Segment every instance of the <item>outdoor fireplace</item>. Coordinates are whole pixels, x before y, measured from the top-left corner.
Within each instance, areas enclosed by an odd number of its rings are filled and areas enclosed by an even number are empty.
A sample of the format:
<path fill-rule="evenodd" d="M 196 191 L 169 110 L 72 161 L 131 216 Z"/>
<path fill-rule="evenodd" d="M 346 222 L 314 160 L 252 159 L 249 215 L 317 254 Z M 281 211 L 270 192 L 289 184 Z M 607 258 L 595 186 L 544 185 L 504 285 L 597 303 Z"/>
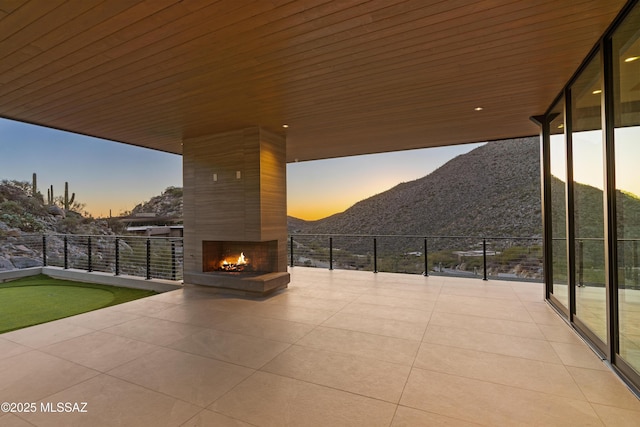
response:
<path fill-rule="evenodd" d="M 257 242 L 202 241 L 203 251 L 203 272 L 229 273 L 260 274 L 268 273 L 277 271 L 277 241 Z"/>
<path fill-rule="evenodd" d="M 289 281 L 289 273 L 282 270 L 279 265 L 285 247 L 276 240 L 262 242 L 201 240 L 202 258 L 202 272 L 185 272 L 185 279 L 194 284 L 210 286 L 227 292 L 262 296 L 266 295 L 286 287 Z"/>
<path fill-rule="evenodd" d="M 291 278 L 287 270 L 286 176 L 286 144 L 283 137 L 256 127 L 210 135 L 206 135 L 185 139 L 183 143 L 184 225 L 184 280 L 186 284 L 208 286 L 220 292 L 262 297 L 286 288 Z"/>

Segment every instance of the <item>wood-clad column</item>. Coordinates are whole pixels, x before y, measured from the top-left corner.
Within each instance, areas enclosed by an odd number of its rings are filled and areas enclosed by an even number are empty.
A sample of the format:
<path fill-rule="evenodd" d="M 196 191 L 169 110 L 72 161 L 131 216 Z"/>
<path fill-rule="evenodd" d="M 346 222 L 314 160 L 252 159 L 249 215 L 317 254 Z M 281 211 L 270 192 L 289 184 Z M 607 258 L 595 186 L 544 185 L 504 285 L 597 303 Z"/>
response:
<path fill-rule="evenodd" d="M 249 293 L 264 294 L 286 286 L 289 281 L 287 270 L 286 168 L 286 147 L 284 138 L 256 127 L 183 140 L 184 230 L 184 258 L 185 282 L 239 290 Z M 234 284 L 228 276 L 203 273 L 203 241 L 250 242 L 277 242 L 277 261 L 271 274 Z M 277 283 L 266 283 L 273 280 Z"/>

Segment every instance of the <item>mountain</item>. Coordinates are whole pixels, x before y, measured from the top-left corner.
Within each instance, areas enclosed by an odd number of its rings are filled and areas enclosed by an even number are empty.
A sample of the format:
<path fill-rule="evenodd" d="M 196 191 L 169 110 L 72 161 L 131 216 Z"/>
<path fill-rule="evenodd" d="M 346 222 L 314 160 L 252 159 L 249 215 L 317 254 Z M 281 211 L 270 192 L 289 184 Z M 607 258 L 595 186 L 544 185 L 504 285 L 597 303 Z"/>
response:
<path fill-rule="evenodd" d="M 97 236 L 105 236 L 114 234 L 107 221 L 84 216 L 80 213 L 72 210 L 66 210 L 61 206 L 54 204 L 45 204 L 41 193 L 34 190 L 32 183 L 10 180 L 2 180 L 0 184 L 0 270 L 33 267 L 42 265 L 42 253 L 40 248 L 42 240 L 41 234 L 49 234 L 47 246 L 48 259 L 63 259 L 64 243 L 62 237 L 56 233 L 69 234 L 79 234 Z M 73 241 L 68 243 L 68 252 L 81 257 L 86 255 L 85 251 L 81 244 L 76 246 Z M 95 248 L 97 254 L 102 247 L 101 239 L 97 238 Z"/>
<path fill-rule="evenodd" d="M 317 221 L 305 221 L 289 218 L 289 232 L 315 234 L 349 234 L 455 236 L 509 236 L 528 237 L 541 235 L 540 170 L 539 138 L 522 138 L 513 140 L 490 142 L 467 153 L 456 157 L 425 177 L 409 182 L 399 184 L 391 189 L 357 203 L 345 211 Z"/>
<path fill-rule="evenodd" d="M 318 234 L 373 234 L 451 236 L 511 236 L 528 237 L 541 235 L 539 159 L 539 138 L 525 138 L 507 141 L 490 142 L 466 154 L 456 157 L 429 175 L 411 182 L 402 183 L 389 190 L 359 202 L 344 212 L 316 221 L 308 221 L 288 216 L 289 233 Z M 170 187 L 161 194 L 135 207 L 131 214 L 152 213 L 160 217 L 182 218 L 182 188 Z"/>
<path fill-rule="evenodd" d="M 131 214 L 133 216 L 141 214 L 146 214 L 153 213 L 155 216 L 165 218 L 182 218 L 183 210 L 183 190 L 179 187 L 168 187 L 160 195 L 152 197 L 149 201 L 137 205 L 132 209 Z"/>

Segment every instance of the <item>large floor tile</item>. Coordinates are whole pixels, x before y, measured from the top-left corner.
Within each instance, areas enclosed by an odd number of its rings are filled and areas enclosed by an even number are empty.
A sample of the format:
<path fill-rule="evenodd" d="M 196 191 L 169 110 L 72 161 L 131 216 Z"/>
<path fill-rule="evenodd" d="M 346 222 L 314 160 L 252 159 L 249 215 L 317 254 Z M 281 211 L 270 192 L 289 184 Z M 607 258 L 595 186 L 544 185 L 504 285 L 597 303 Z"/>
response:
<path fill-rule="evenodd" d="M 545 302 L 537 302 L 535 303 L 529 303 L 525 305 L 526 309 L 532 318 L 535 322 L 542 325 L 559 326 L 566 324 L 554 310 Z"/>
<path fill-rule="evenodd" d="M 478 380 L 414 368 L 411 373 L 401 400 L 401 405 L 407 406 L 442 415 L 488 426 L 565 426 L 569 425 L 580 426 L 602 426 L 600 419 L 587 401 L 571 399 Z"/>
<path fill-rule="evenodd" d="M 151 314 L 150 317 L 188 324 L 208 328 L 214 327 L 218 324 L 223 322 L 234 316 L 233 312 L 217 310 L 208 306 L 196 304 L 182 304 L 184 305 L 174 306 L 168 309 Z"/>
<path fill-rule="evenodd" d="M 354 331 L 322 327 L 318 327 L 299 341 L 297 345 L 358 356 L 367 357 L 389 362 L 411 366 L 419 346 L 419 341 L 407 340 Z"/>
<path fill-rule="evenodd" d="M 423 343 L 418 353 L 414 366 L 419 368 L 516 387 L 553 394 L 575 399 L 584 399 L 582 392 L 564 366 L 560 364 L 543 362 L 535 360 L 446 346 L 429 343 Z"/>
<path fill-rule="evenodd" d="M 443 326 L 461 328 L 481 332 L 485 332 L 516 336 L 535 339 L 545 339 L 538 325 L 532 322 L 527 322 L 499 319 L 455 313 L 441 312 L 434 312 L 431 317 L 429 324 Z"/>
<path fill-rule="evenodd" d="M 596 412 L 607 427 L 636 427 L 640 426 L 640 412 L 636 411 L 628 410 L 615 407 L 591 403 Z"/>
<path fill-rule="evenodd" d="M 166 309 L 174 307 L 175 304 L 168 303 L 146 298 L 142 298 L 137 300 L 109 307 L 108 310 L 135 314 L 144 316 L 153 314 Z"/>
<path fill-rule="evenodd" d="M 394 403 L 398 402 L 410 370 L 408 366 L 394 364 L 378 360 L 294 345 L 279 355 L 260 370 L 334 388 Z"/>
<path fill-rule="evenodd" d="M 288 289 L 287 292 L 297 295 L 333 300 L 352 302 L 360 296 L 360 292 L 350 292 L 345 290 L 335 289 L 325 289 L 321 287 L 302 287 L 296 286 Z"/>
<path fill-rule="evenodd" d="M 65 319 L 61 320 L 55 321 L 18 330 L 3 334 L 1 338 L 26 346 L 34 348 L 40 348 L 90 333 L 95 330 L 84 327 L 70 324 L 66 324 Z"/>
<path fill-rule="evenodd" d="M 97 371 L 79 365 L 38 351 L 34 350 L 1 360 L 0 365 L 0 398 L 2 402 L 34 402 L 59 391 L 98 375 Z"/>
<path fill-rule="evenodd" d="M 421 287 L 412 287 L 409 289 L 385 288 L 377 288 L 369 289 L 364 292 L 366 295 L 386 297 L 394 297 L 419 301 L 430 302 L 435 302 L 440 294 L 440 287 L 429 284 Z"/>
<path fill-rule="evenodd" d="M 0 334 L 0 360 L 14 356 L 32 350 L 30 347 L 24 346 L 8 340 L 2 339 Z"/>
<path fill-rule="evenodd" d="M 309 324 L 269 318 L 244 315 L 238 315 L 227 318 L 227 320 L 217 324 L 213 328 L 218 330 L 237 333 L 262 338 L 289 343 L 294 343 L 310 332 L 315 326 Z"/>
<path fill-rule="evenodd" d="M 420 341 L 424 334 L 427 325 L 426 321 L 418 323 L 355 314 L 339 312 L 322 324 L 322 326 L 363 332 L 391 337 Z"/>
<path fill-rule="evenodd" d="M 458 314 L 462 313 L 467 315 L 497 319 L 528 322 L 532 322 L 533 320 L 526 310 L 523 304 L 518 300 L 504 300 L 487 298 L 471 297 L 466 297 L 455 295 L 443 295 L 438 300 L 434 308 L 434 312 L 442 312 Z"/>
<path fill-rule="evenodd" d="M 148 317 L 143 317 L 101 330 L 103 332 L 125 337 L 161 346 L 165 346 L 185 337 L 204 330 L 205 328 L 200 327 L 183 323 Z"/>
<path fill-rule="evenodd" d="M 162 348 L 151 354 L 128 363 L 110 371 L 108 374 L 122 379 L 194 404 L 203 407 L 207 406 L 255 371 L 239 366 L 204 357 L 169 349 Z"/>
<path fill-rule="evenodd" d="M 590 402 L 620 408 L 629 409 L 640 413 L 640 401 L 633 395 L 629 391 L 622 381 L 610 371 L 596 370 L 573 367 L 567 367 L 576 382 Z"/>
<path fill-rule="evenodd" d="M 99 330 L 113 326 L 135 319 L 140 318 L 140 315 L 115 311 L 105 310 L 97 310 L 90 312 L 81 314 L 64 319 L 64 321 L 80 326 L 96 330 Z"/>
<path fill-rule="evenodd" d="M 522 302 L 514 296 L 513 298 L 494 298 L 486 296 L 480 296 L 476 295 L 477 291 L 464 292 L 462 287 L 457 293 L 445 293 L 449 286 L 444 286 L 438 298 L 438 303 L 458 303 L 462 305 L 483 307 L 497 310 L 520 309 L 524 307 Z M 474 285 L 464 285 L 467 287 L 474 289 Z M 506 288 L 509 293 L 513 294 L 511 288 Z"/>
<path fill-rule="evenodd" d="M 609 370 L 602 360 L 583 342 L 573 344 L 571 343 L 550 342 L 550 343 L 564 364 L 570 366 L 609 371 Z"/>
<path fill-rule="evenodd" d="M 431 315 L 431 310 L 419 310 L 408 308 L 393 306 L 385 306 L 377 304 L 361 303 L 357 301 L 346 306 L 340 313 L 344 313 L 395 320 L 407 322 L 420 323 L 428 322 Z"/>
<path fill-rule="evenodd" d="M 105 375 L 101 375 L 92 379 L 79 384 L 46 398 L 43 402 L 87 402 L 86 413 L 58 413 L 54 414 L 41 412 L 25 415 L 24 418 L 35 425 L 45 427 L 53 426 L 76 427 L 111 427 L 115 425 L 126 427 L 150 426 L 167 427 L 178 426 L 193 417 L 201 408 L 125 381 Z"/>
<path fill-rule="evenodd" d="M 505 299 L 512 300 L 518 300 L 518 296 L 514 291 L 511 286 L 506 283 L 499 284 L 489 284 L 478 281 L 478 283 L 470 283 L 466 281 L 460 284 L 451 283 L 441 288 L 441 295 L 465 296 L 469 296 L 481 298 Z"/>
<path fill-rule="evenodd" d="M 520 300 L 523 301 L 537 302 L 544 301 L 544 287 L 542 283 L 533 283 L 511 282 L 511 286 L 514 291 Z"/>
<path fill-rule="evenodd" d="M 336 313 L 335 311 L 323 310 L 319 309 L 291 306 L 286 306 L 275 304 L 262 304 L 255 307 L 246 313 L 247 314 L 263 317 L 316 325 L 320 324 Z"/>
<path fill-rule="evenodd" d="M 290 344 L 261 338 L 215 330 L 206 330 L 190 336 L 169 345 L 174 349 L 256 369 L 261 367 L 290 346 Z"/>
<path fill-rule="evenodd" d="M 404 308 L 424 311 L 431 312 L 435 304 L 435 298 L 432 300 L 428 300 L 403 297 L 398 295 L 391 296 L 389 295 L 371 295 L 367 294 L 359 297 L 356 301 L 358 303 L 379 305 L 383 306 Z"/>
<path fill-rule="evenodd" d="M 390 427 L 417 427 L 421 426 L 438 427 L 472 427 L 480 425 L 478 424 L 424 411 L 403 406 L 398 406 L 397 410 L 392 423 Z"/>
<path fill-rule="evenodd" d="M 42 351 L 99 371 L 105 372 L 113 368 L 154 351 L 159 347 L 147 343 L 98 331 L 63 342 L 51 345 L 42 349 Z"/>
<path fill-rule="evenodd" d="M 149 297 L 148 298 L 155 301 L 177 304 L 183 304 L 192 301 L 204 301 L 208 299 L 216 299 L 220 298 L 220 294 L 216 293 L 211 289 L 201 286 L 186 284 L 184 284 L 182 288 L 176 290 L 163 293 Z"/>
<path fill-rule="evenodd" d="M 352 426 L 389 427 L 396 408 L 393 404 L 302 381 L 262 372 L 257 372 L 213 404 L 210 409 L 255 425 L 280 427 L 289 426 L 295 427 L 316 426 Z"/>
<path fill-rule="evenodd" d="M 561 363 L 560 359 L 547 341 L 527 338 L 516 336 L 491 333 L 474 331 L 466 329 L 434 325 L 428 325 L 423 342 L 474 350 L 524 358 L 554 363 Z"/>
<path fill-rule="evenodd" d="M 221 295 L 216 298 L 209 298 L 202 300 L 196 300 L 187 302 L 182 306 L 189 307 L 200 308 L 233 313 L 237 314 L 242 313 L 247 314 L 251 314 L 256 308 L 268 303 L 269 299 L 267 298 L 246 298 Z"/>
<path fill-rule="evenodd" d="M 22 419 L 16 414 L 16 415 L 10 413 L 5 415 L 0 415 L 0 425 L 4 427 L 32 427 L 34 425 Z"/>
<path fill-rule="evenodd" d="M 297 307 L 303 307 L 336 312 L 343 308 L 348 304 L 348 301 L 315 297 L 307 295 L 297 295 L 294 293 L 285 292 L 270 298 L 267 302 L 267 304 L 274 304 Z"/>
<path fill-rule="evenodd" d="M 181 427 L 251 427 L 254 426 L 237 419 L 232 418 L 210 410 L 205 409 L 200 412 L 190 420 L 180 426 Z"/>
<path fill-rule="evenodd" d="M 559 324 L 553 325 L 536 324 L 544 336 L 546 340 L 553 342 L 576 344 L 583 344 L 582 340 L 572 328 L 568 324 L 562 325 Z"/>

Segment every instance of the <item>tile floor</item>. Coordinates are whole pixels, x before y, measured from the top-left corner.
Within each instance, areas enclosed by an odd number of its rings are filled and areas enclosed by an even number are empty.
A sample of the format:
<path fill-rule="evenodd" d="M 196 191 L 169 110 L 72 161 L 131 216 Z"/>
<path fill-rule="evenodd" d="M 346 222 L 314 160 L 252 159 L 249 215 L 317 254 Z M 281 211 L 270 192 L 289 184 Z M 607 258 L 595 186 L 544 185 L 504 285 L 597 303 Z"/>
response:
<path fill-rule="evenodd" d="M 294 267 L 289 289 L 267 299 L 257 300 L 218 296 L 202 288 L 192 287 L 18 331 L 0 335 L 0 402 L 35 403 L 36 413 L 0 413 L 0 426 L 15 426 L 473 426 L 627 426 L 640 425 L 640 402 L 542 300 L 541 284 L 363 272 L 333 271 Z M 41 411 L 60 402 L 87 402 L 86 413 Z"/>

